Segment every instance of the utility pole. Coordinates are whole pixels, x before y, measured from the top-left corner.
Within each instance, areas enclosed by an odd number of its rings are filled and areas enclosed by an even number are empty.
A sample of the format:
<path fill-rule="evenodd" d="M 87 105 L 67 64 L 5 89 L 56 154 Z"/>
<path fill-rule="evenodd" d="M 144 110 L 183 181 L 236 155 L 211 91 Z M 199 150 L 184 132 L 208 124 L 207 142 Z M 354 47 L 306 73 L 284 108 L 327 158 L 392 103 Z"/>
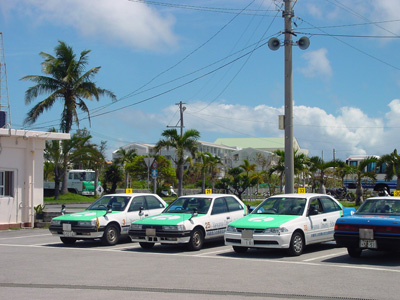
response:
<path fill-rule="evenodd" d="M 292 29 L 292 19 L 294 16 L 294 12 L 292 9 L 292 4 L 293 0 L 283 0 L 285 4 L 285 8 L 283 14 L 285 27 L 284 34 L 284 41 L 283 45 L 285 46 L 284 59 L 285 101 L 284 105 L 285 109 L 285 116 L 279 116 L 279 129 L 285 129 L 285 143 L 285 193 L 294 193 L 294 155 L 293 142 L 294 138 L 293 131 L 293 83 L 292 60 L 292 45 L 293 47 L 292 35 L 295 35 Z M 281 45 L 280 39 L 274 37 L 269 40 L 268 45 L 269 48 L 274 51 L 279 49 Z M 301 37 L 296 43 L 299 48 L 303 50 L 307 49 L 310 43 L 308 37 Z"/>
<path fill-rule="evenodd" d="M 293 12 L 291 6 L 292 0 L 285 0 L 285 10 L 283 14 L 285 26 L 284 44 L 285 48 L 285 62 L 284 66 L 285 72 L 285 139 L 285 193 L 294 193 L 294 162 L 293 139 L 293 83 L 292 60 L 292 22 Z"/>
<path fill-rule="evenodd" d="M 0 128 L 7 128 L 5 127 L 11 128 L 11 115 L 9 98 L 8 89 L 7 75 L 6 68 L 4 48 L 3 39 L 3 34 L 4 33 L 0 32 Z M 7 112 L 8 114 L 9 122 L 7 122 Z"/>
<path fill-rule="evenodd" d="M 175 104 L 179 106 L 180 114 L 180 122 L 179 120 L 180 126 L 176 125 L 177 126 L 166 126 L 172 128 L 173 127 L 175 128 L 180 127 L 180 136 L 182 139 L 183 135 L 183 130 L 184 126 L 183 117 L 183 113 L 186 109 L 186 107 L 182 105 L 187 104 L 180 101 L 180 102 Z M 183 164 L 182 164 L 179 169 L 179 179 L 178 196 L 180 196 L 182 195 L 183 185 L 183 172 L 184 168 Z"/>

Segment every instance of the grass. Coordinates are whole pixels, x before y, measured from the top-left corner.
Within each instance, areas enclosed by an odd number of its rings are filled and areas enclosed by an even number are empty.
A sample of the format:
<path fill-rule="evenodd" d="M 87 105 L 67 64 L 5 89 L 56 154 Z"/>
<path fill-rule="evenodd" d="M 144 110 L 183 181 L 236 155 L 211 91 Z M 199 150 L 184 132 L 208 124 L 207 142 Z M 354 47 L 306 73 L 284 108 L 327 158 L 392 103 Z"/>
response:
<path fill-rule="evenodd" d="M 90 203 L 95 202 L 96 198 L 92 196 L 83 196 L 78 194 L 72 193 L 66 193 L 68 194 L 59 195 L 59 199 L 57 200 L 54 199 L 54 195 L 53 197 L 44 197 L 44 203 Z"/>

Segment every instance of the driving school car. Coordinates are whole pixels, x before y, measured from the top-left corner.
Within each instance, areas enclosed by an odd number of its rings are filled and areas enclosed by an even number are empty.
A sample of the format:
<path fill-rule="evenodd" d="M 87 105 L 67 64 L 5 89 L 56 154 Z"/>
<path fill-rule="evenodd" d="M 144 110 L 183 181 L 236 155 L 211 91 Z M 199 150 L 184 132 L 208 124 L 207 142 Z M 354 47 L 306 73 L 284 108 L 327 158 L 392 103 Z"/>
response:
<path fill-rule="evenodd" d="M 149 217 L 133 222 L 129 231 L 129 235 L 134 242 L 139 242 L 142 248 L 152 248 L 156 243 L 169 244 L 186 244 L 190 250 L 200 250 L 205 240 L 222 238 L 229 222 L 242 218 L 246 213 L 247 209 L 243 202 L 233 195 L 223 194 L 200 194 L 194 195 L 182 196 L 169 205 L 161 214 L 155 216 Z"/>
<path fill-rule="evenodd" d="M 155 194 L 141 193 L 134 193 L 132 194 L 112 194 L 103 196 L 90 205 L 85 211 L 59 216 L 52 219 L 49 229 L 52 234 L 60 237 L 61 241 L 65 244 L 74 244 L 77 240 L 94 239 L 100 239 L 104 245 L 115 245 L 121 237 L 127 237 L 131 222 L 149 216 L 158 214 L 164 210 L 167 205 L 165 201 Z"/>
<path fill-rule="evenodd" d="M 338 245 L 347 247 L 348 254 L 352 257 L 360 257 L 363 249 L 378 250 L 396 251 L 400 250 L 400 197 L 383 196 L 366 199 L 353 216 L 338 219 L 336 223 L 334 237 Z"/>
<path fill-rule="evenodd" d="M 235 252 L 240 253 L 245 252 L 250 248 L 275 248 L 286 249 L 290 255 L 301 255 L 304 249 L 305 245 L 333 240 L 334 225 L 337 219 L 344 215 L 349 215 L 356 209 L 345 208 L 335 199 L 329 195 L 309 193 L 310 194 L 286 194 L 273 196 L 265 200 L 248 215 L 236 221 L 230 223 L 224 236 L 226 245 L 232 245 Z"/>

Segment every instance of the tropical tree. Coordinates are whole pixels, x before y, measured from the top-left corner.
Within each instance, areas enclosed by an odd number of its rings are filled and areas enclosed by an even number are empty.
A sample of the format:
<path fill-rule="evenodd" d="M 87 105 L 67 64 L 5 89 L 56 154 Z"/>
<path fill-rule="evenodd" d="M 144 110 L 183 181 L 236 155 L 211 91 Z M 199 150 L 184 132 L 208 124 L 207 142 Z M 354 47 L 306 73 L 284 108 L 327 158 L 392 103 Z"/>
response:
<path fill-rule="evenodd" d="M 395 149 L 392 153 L 381 156 L 377 164 L 379 167 L 385 164 L 385 168 L 384 170 L 385 176 L 385 180 L 389 181 L 390 180 L 395 176 L 397 177 L 396 188 L 396 190 L 400 190 L 400 156 L 397 151 L 397 149 Z"/>
<path fill-rule="evenodd" d="M 278 158 L 275 165 L 272 166 L 269 170 L 269 174 L 271 175 L 274 173 L 278 173 L 278 175 L 280 179 L 280 192 L 284 191 L 283 190 L 283 181 L 285 169 L 285 152 L 282 150 L 281 150 L 278 149 L 273 152 Z"/>
<path fill-rule="evenodd" d="M 109 96 L 113 101 L 117 98 L 111 91 L 104 89 L 98 87 L 93 80 L 94 76 L 98 73 L 101 67 L 95 67 L 85 71 L 88 61 L 89 50 L 82 51 L 78 59 L 72 48 L 60 40 L 59 43 L 55 48 L 55 56 L 42 52 L 40 54 L 44 60 L 42 63 L 42 70 L 45 76 L 39 75 L 30 75 L 22 77 L 21 80 L 33 81 L 35 85 L 27 89 L 25 93 L 25 103 L 28 105 L 36 98 L 45 93 L 45 98 L 35 105 L 28 113 L 24 121 L 24 124 L 30 125 L 36 122 L 39 116 L 46 110 L 51 109 L 57 100 L 62 102 L 63 109 L 61 115 L 60 130 L 65 133 L 69 133 L 74 122 L 79 126 L 78 109 L 88 114 L 89 125 L 90 123 L 90 117 L 89 110 L 84 100 L 91 100 L 95 99 L 99 101 L 100 96 Z M 67 183 L 67 174 L 64 172 L 64 183 Z M 67 193 L 66 186 L 62 189 L 62 193 Z M 64 162 L 68 161 L 68 157 L 64 157 Z M 62 167 L 66 169 L 67 165 Z M 62 155 L 69 155 L 65 153 Z"/>
<path fill-rule="evenodd" d="M 133 162 L 134 158 L 137 156 L 136 149 L 131 149 L 127 150 L 123 148 L 119 148 L 116 153 L 117 154 L 117 158 L 115 159 L 115 163 L 120 165 L 123 167 L 125 175 L 125 189 L 129 188 L 128 187 L 129 177 L 129 173 L 126 168 L 128 163 Z"/>
<path fill-rule="evenodd" d="M 117 184 L 123 180 L 123 175 L 121 170 L 119 166 L 115 164 L 111 164 L 105 168 L 103 186 L 104 190 L 108 193 L 112 194 L 116 192 Z M 111 189 L 108 189 L 107 186 L 108 183 L 111 183 Z"/>
<path fill-rule="evenodd" d="M 257 177 L 250 178 L 247 174 L 244 174 L 244 169 L 240 167 L 236 167 L 228 170 L 228 176 L 221 179 L 217 187 L 223 189 L 227 192 L 232 193 L 242 199 L 242 195 L 246 190 L 248 188 L 255 185 L 258 181 Z"/>
<path fill-rule="evenodd" d="M 375 181 L 376 179 L 376 175 L 375 170 L 370 171 L 367 167 L 370 163 L 377 162 L 377 158 L 373 157 L 367 157 L 361 161 L 360 162 L 358 166 L 350 166 L 351 170 L 350 172 L 352 175 L 355 181 L 356 185 L 356 199 L 355 203 L 356 205 L 360 205 L 363 201 L 363 191 L 362 182 L 365 180 L 370 180 Z"/>
<path fill-rule="evenodd" d="M 200 169 L 202 180 L 202 191 L 204 194 L 205 190 L 206 174 L 209 174 L 211 180 L 212 188 L 213 190 L 214 186 L 214 180 L 217 175 L 218 167 L 218 165 L 222 163 L 220 158 L 218 156 L 214 156 L 210 153 L 209 152 L 205 152 L 203 153 L 198 153 L 197 157 L 200 158 Z"/>
<path fill-rule="evenodd" d="M 314 156 L 310 158 L 310 169 L 319 182 L 319 192 L 325 194 L 326 192 L 325 184 L 326 182 L 326 173 L 328 169 L 334 168 L 339 165 L 337 161 L 332 161 L 326 162 L 321 158 L 317 156 Z"/>
<path fill-rule="evenodd" d="M 183 135 L 179 135 L 176 129 L 168 129 L 163 131 L 162 136 L 164 139 L 159 140 L 155 146 L 155 150 L 158 152 L 163 148 L 170 148 L 170 147 L 175 149 L 176 156 L 173 160 L 176 166 L 176 170 L 178 182 L 178 196 L 182 196 L 183 182 L 183 167 L 186 160 L 185 155 L 185 151 L 190 152 L 191 156 L 194 157 L 197 150 L 197 141 L 200 136 L 200 134 L 197 130 L 193 129 L 187 130 Z"/>

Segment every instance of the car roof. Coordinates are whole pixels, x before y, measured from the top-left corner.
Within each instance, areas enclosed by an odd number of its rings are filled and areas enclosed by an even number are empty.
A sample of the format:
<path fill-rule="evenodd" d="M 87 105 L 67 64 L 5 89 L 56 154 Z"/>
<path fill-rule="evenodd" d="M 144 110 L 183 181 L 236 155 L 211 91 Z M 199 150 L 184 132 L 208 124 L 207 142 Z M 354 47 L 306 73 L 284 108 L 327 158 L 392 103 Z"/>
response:
<path fill-rule="evenodd" d="M 192 195 L 183 195 L 180 197 L 191 197 L 196 198 L 197 196 L 197 198 L 201 197 L 202 198 L 206 197 L 211 198 L 227 196 L 234 197 L 238 198 L 237 197 L 236 195 L 228 194 L 194 194 Z"/>
<path fill-rule="evenodd" d="M 369 200 L 400 200 L 400 197 L 394 196 L 379 196 L 375 197 L 371 197 L 364 200 L 364 201 Z"/>
<path fill-rule="evenodd" d="M 106 194 L 102 196 L 128 196 L 130 197 L 134 196 L 147 195 L 159 196 L 157 194 L 149 193 L 118 193 L 114 194 Z"/>
<path fill-rule="evenodd" d="M 316 193 L 301 193 L 303 194 L 295 193 L 290 193 L 288 194 L 277 194 L 269 197 L 267 198 L 274 197 L 282 197 L 289 198 L 291 197 L 296 198 L 300 197 L 302 198 L 306 198 L 320 196 L 328 196 L 332 198 L 335 198 L 331 196 L 326 194 Z"/>

